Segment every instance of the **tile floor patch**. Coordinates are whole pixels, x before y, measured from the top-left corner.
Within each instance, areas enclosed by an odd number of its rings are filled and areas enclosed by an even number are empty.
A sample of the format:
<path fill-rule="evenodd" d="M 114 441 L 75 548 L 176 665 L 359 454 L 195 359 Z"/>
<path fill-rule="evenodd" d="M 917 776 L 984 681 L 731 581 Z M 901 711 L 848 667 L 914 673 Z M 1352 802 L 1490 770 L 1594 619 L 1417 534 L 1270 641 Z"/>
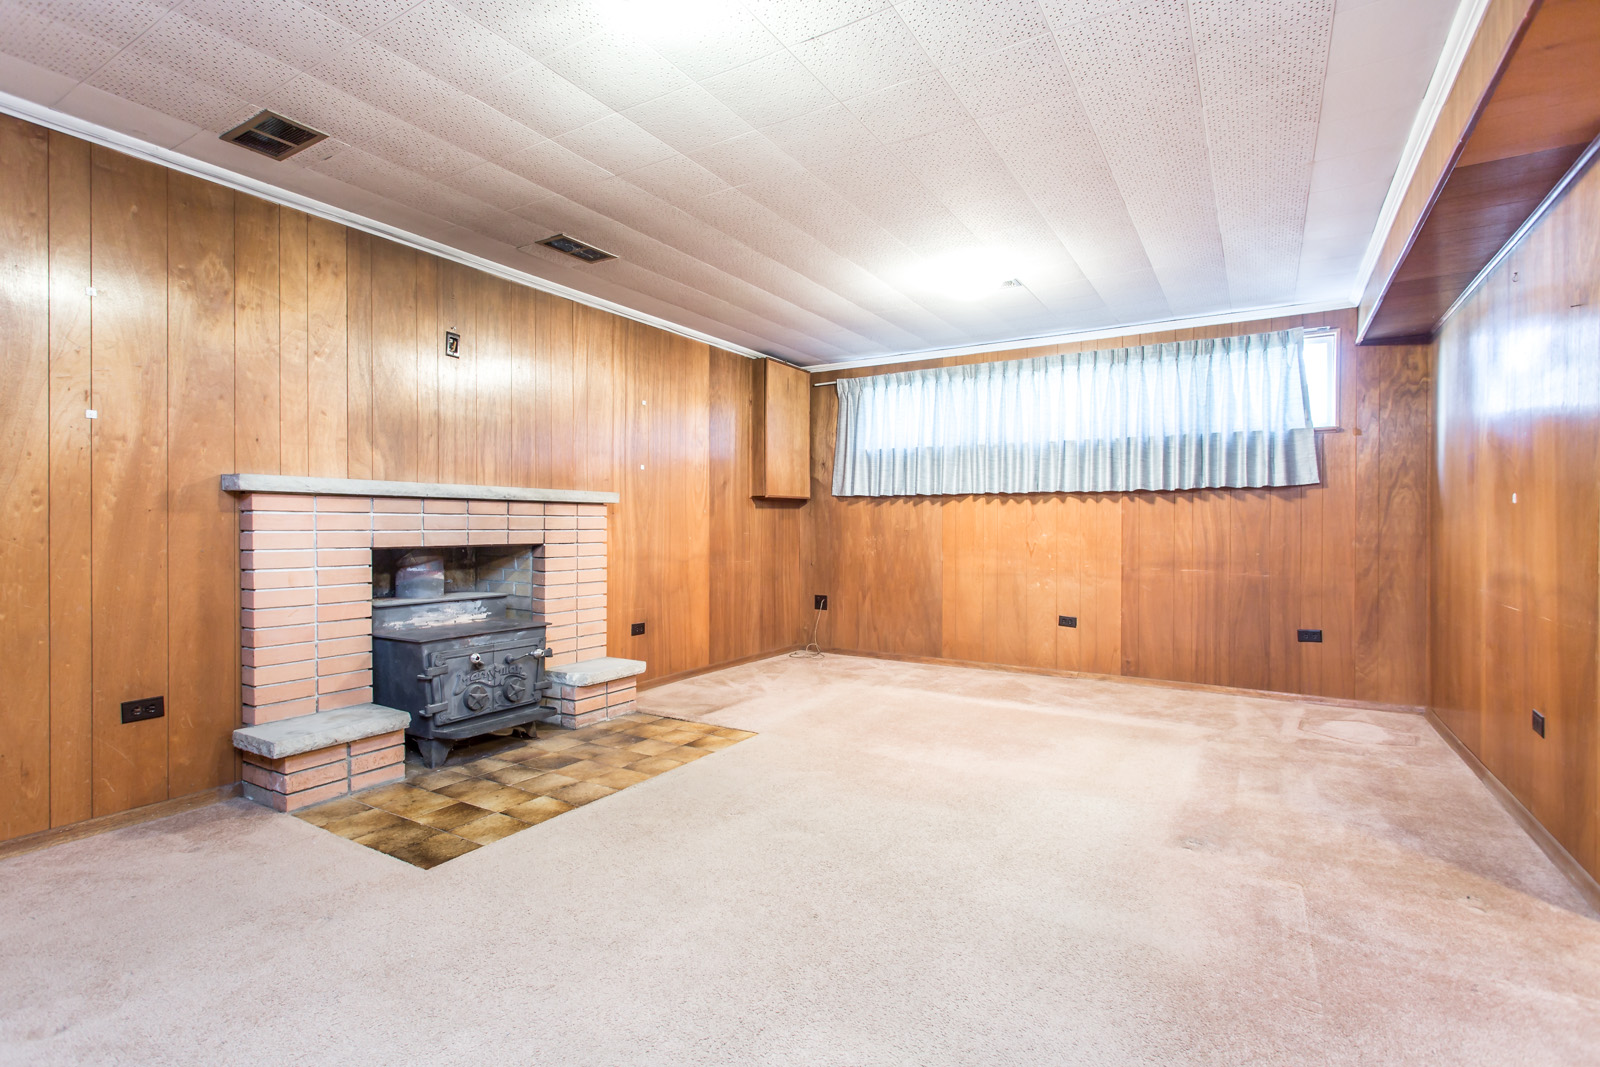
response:
<path fill-rule="evenodd" d="M 750 737 L 752 733 L 639 712 L 576 730 L 539 726 L 537 738 L 526 740 L 499 738 L 468 747 L 446 767 L 429 771 L 412 755 L 407 758 L 406 781 L 379 786 L 294 813 L 301 820 L 426 870 Z"/>

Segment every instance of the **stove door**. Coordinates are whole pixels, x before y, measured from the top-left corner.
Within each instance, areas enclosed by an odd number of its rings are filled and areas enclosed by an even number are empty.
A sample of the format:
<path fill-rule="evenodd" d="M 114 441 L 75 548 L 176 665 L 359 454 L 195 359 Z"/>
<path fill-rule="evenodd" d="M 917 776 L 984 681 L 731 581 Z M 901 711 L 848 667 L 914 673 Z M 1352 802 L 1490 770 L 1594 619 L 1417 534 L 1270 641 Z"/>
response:
<path fill-rule="evenodd" d="M 434 700 L 428 707 L 436 726 L 537 702 L 543 690 L 542 660 L 535 654 L 543 649 L 542 631 L 516 631 L 453 647 L 438 649 L 429 654 L 431 673 L 436 672 Z"/>

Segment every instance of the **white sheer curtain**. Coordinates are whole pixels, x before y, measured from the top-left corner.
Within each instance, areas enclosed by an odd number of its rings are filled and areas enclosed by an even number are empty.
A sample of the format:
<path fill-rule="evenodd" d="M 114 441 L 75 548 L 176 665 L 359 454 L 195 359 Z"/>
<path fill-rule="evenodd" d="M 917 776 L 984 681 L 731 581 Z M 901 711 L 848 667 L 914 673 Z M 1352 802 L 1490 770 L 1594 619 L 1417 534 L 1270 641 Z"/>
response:
<path fill-rule="evenodd" d="M 1301 485 L 1319 482 L 1313 426 L 1302 365 L 1302 330 L 1295 330 L 841 379 L 833 489 L 835 496 L 871 496 L 1157 490 Z"/>

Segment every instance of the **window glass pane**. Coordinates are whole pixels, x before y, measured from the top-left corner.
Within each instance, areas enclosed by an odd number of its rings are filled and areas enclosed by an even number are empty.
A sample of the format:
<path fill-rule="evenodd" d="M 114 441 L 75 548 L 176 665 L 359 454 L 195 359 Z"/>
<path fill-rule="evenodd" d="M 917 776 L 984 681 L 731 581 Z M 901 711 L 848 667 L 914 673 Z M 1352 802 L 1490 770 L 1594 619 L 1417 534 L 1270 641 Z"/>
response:
<path fill-rule="evenodd" d="M 1315 333 L 1307 333 L 1304 338 L 1303 361 L 1313 426 L 1317 428 L 1334 428 L 1338 426 L 1337 400 L 1337 330 Z"/>

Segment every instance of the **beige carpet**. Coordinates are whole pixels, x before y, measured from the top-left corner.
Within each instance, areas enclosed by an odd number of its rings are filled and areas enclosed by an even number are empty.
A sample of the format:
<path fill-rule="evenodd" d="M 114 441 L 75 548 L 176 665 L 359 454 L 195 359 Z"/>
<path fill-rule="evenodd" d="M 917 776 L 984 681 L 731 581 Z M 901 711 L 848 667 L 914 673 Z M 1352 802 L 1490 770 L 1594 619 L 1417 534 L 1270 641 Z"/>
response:
<path fill-rule="evenodd" d="M 33 1064 L 1094 1065 L 1555 1065 L 1600 1063 L 1600 923 L 1420 717 L 1091 682 L 833 657 L 768 660 L 641 694 L 642 709 L 757 731 L 757 737 L 425 872 L 290 817 L 235 802 L 10 859 L 0 865 L 0 1062 Z"/>

